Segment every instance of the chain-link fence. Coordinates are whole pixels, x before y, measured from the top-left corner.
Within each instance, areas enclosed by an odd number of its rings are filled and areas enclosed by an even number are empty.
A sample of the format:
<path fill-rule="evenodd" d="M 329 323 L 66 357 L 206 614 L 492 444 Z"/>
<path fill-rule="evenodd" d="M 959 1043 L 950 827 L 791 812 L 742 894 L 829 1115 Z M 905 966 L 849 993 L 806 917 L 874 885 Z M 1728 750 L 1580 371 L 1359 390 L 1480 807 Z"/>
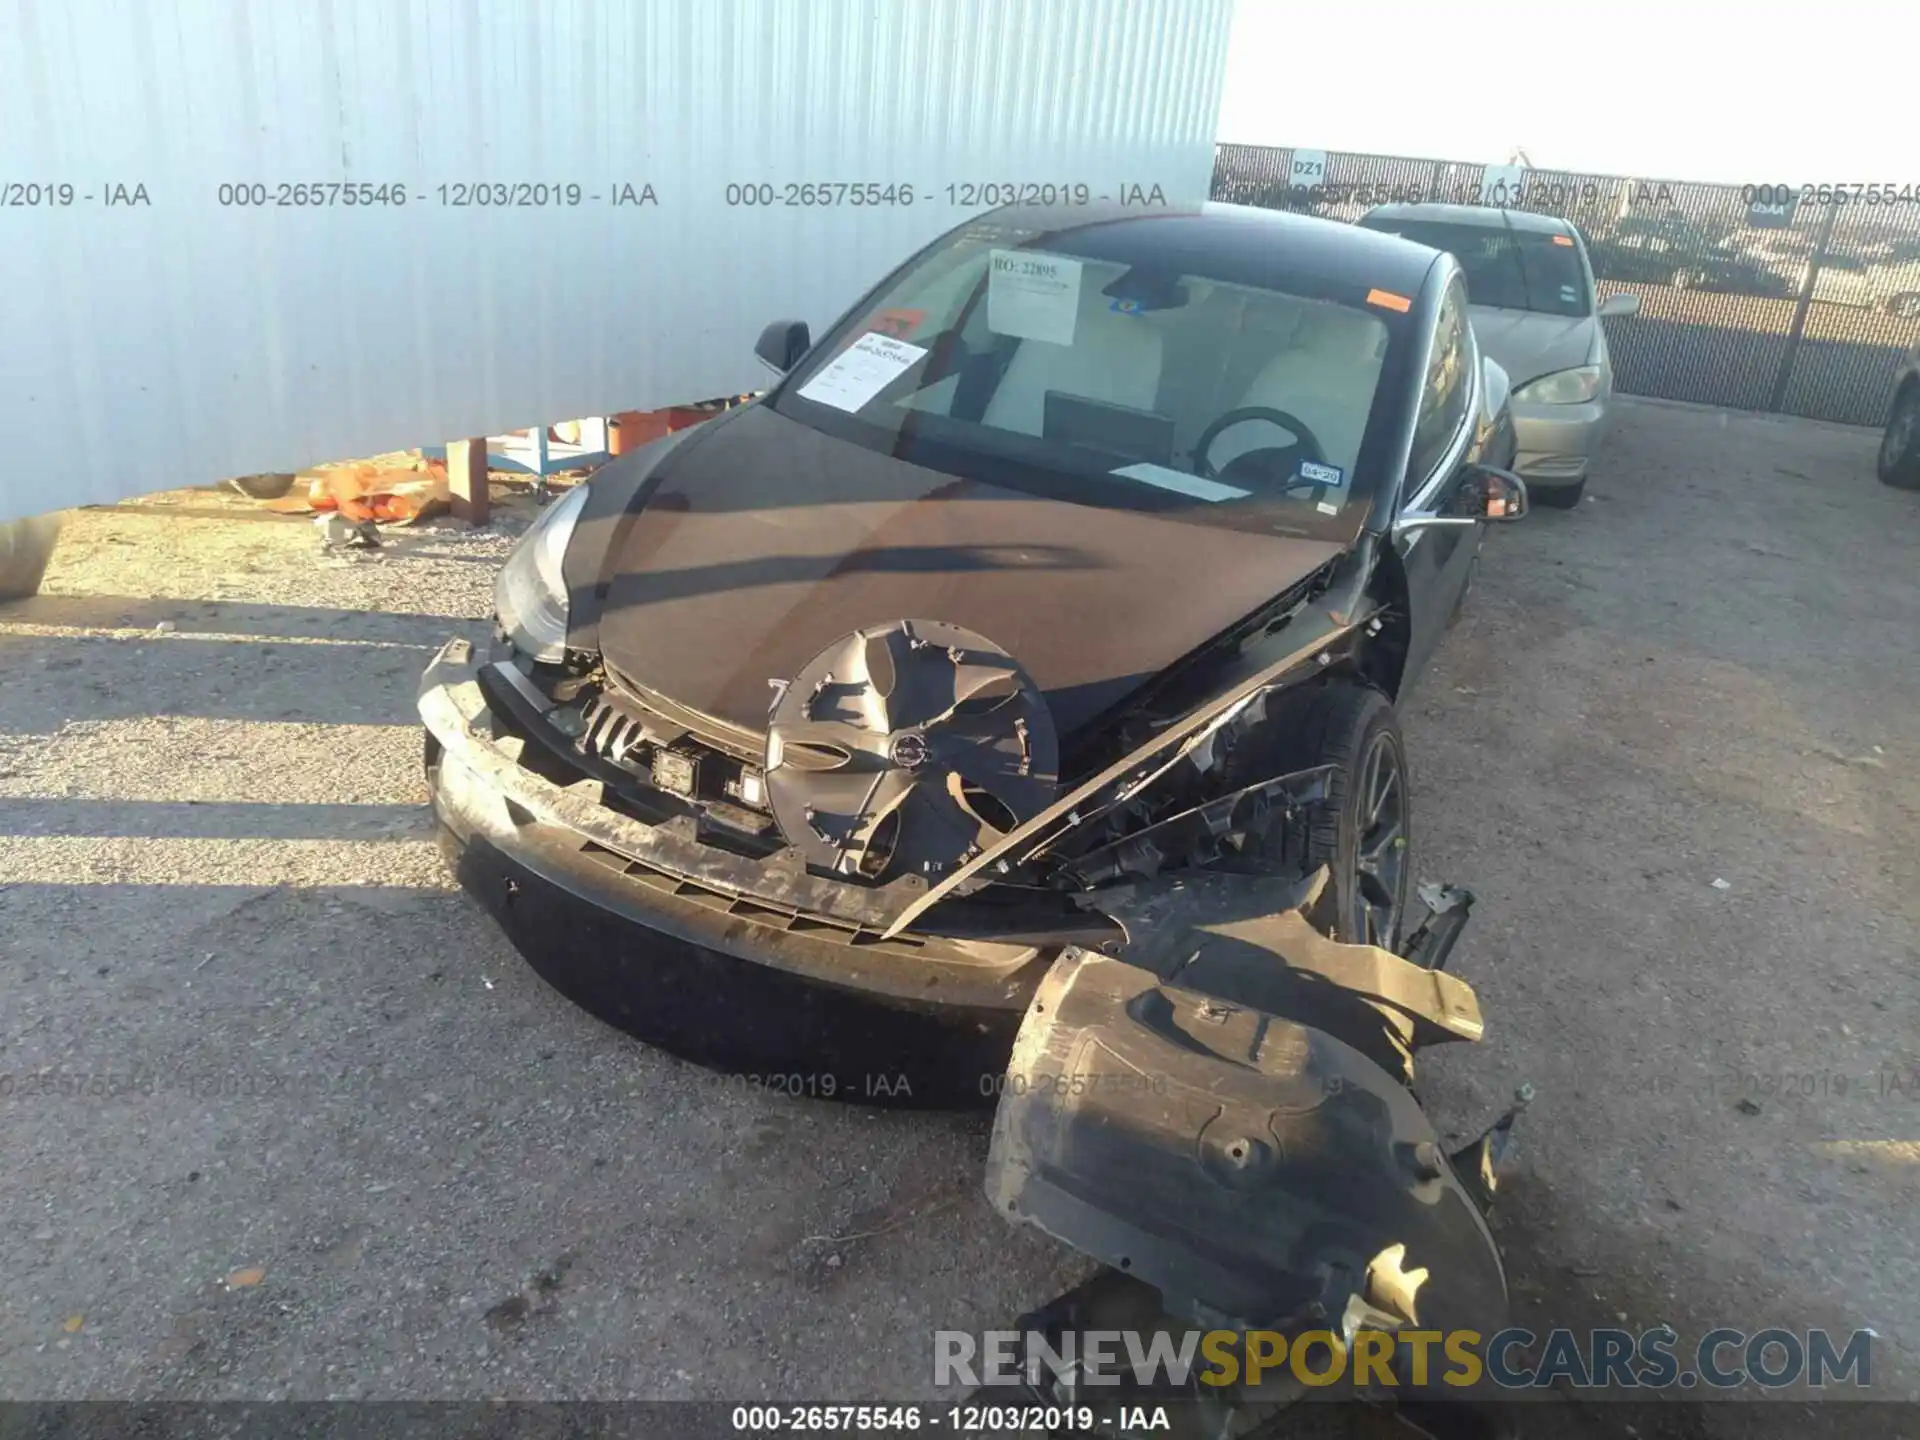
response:
<path fill-rule="evenodd" d="M 1875 426 L 1885 422 L 1899 359 L 1920 339 L 1920 182 L 1848 186 L 1718 185 L 1349 153 L 1222 144 L 1217 151 L 1212 198 L 1354 221 L 1376 204 L 1427 201 L 1497 205 L 1558 215 L 1574 222 L 1586 238 L 1601 296 L 1626 290 L 1642 297 L 1639 314 L 1606 321 L 1617 387 L 1621 392 Z"/>

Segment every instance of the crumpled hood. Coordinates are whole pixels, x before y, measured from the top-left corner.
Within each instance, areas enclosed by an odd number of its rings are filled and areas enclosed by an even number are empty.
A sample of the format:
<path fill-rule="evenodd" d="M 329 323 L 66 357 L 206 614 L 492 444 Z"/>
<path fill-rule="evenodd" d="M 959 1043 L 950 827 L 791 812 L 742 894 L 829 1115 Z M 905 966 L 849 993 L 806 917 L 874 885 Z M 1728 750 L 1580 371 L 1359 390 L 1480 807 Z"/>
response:
<path fill-rule="evenodd" d="M 565 563 L 576 606 L 573 644 L 596 643 L 611 668 L 673 701 L 756 734 L 764 733 L 773 679 L 789 680 L 830 643 L 859 628 L 909 617 L 945 621 L 988 637 L 1015 658 L 1042 689 L 1061 734 L 1071 731 L 1343 551 L 1339 543 L 1185 523 L 1171 515 L 1091 507 L 949 475 L 837 440 L 755 404 L 699 427 L 655 464 L 602 471 Z"/>
<path fill-rule="evenodd" d="M 1506 370 L 1516 391 L 1530 381 L 1551 373 L 1588 364 L 1594 353 L 1595 330 L 1599 323 L 1594 317 L 1570 317 L 1483 306 L 1470 306 L 1471 322 L 1482 351 Z"/>

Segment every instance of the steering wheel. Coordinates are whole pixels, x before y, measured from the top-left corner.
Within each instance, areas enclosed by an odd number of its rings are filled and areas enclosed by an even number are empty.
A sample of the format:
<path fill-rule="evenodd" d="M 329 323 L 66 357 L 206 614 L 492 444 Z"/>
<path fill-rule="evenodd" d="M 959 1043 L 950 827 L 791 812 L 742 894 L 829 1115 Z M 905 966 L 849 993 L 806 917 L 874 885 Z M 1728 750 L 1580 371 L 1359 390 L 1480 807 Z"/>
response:
<path fill-rule="evenodd" d="M 1207 426 L 1193 446 L 1195 474 L 1204 477 L 1217 476 L 1209 455 L 1212 445 L 1223 432 L 1235 425 L 1254 420 L 1264 420 L 1280 426 L 1296 437 L 1291 445 L 1258 447 L 1229 462 L 1230 466 L 1245 458 L 1268 450 L 1297 452 L 1299 459 L 1325 464 L 1325 451 L 1319 440 L 1301 420 L 1289 412 L 1269 406 L 1241 406 L 1225 412 Z"/>

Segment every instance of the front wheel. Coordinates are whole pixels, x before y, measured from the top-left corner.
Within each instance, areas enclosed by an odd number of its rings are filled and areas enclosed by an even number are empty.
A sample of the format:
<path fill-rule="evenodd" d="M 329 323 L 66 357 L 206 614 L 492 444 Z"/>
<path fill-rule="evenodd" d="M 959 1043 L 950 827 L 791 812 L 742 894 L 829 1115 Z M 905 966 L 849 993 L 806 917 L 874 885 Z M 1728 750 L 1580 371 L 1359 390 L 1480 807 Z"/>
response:
<path fill-rule="evenodd" d="M 1890 486 L 1903 489 L 1920 489 L 1920 383 L 1909 383 L 1897 394 L 1878 452 L 1876 470 L 1881 481 Z"/>
<path fill-rule="evenodd" d="M 1327 865 L 1332 883 L 1322 918 L 1335 939 L 1395 949 L 1400 940 L 1411 871 L 1411 801 L 1405 745 L 1391 702 L 1379 690 L 1351 681 L 1335 681 L 1282 696 L 1264 722 L 1236 746 L 1227 763 L 1226 785 L 1232 790 L 1271 776 L 1327 764 L 1336 766 L 1327 803 L 1318 807 L 1306 832 L 1306 868 Z"/>

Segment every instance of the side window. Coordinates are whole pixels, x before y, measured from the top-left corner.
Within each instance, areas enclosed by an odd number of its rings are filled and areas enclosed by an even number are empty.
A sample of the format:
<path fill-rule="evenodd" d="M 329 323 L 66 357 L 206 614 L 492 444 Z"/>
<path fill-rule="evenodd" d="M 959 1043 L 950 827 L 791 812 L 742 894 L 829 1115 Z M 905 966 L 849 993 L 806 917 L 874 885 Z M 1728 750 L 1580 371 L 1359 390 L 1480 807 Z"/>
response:
<path fill-rule="evenodd" d="M 1407 481 L 1410 490 L 1426 483 L 1464 419 L 1473 392 L 1468 368 L 1471 360 L 1466 295 L 1462 282 L 1456 277 L 1443 299 L 1436 322 L 1434 341 L 1416 423 Z"/>

